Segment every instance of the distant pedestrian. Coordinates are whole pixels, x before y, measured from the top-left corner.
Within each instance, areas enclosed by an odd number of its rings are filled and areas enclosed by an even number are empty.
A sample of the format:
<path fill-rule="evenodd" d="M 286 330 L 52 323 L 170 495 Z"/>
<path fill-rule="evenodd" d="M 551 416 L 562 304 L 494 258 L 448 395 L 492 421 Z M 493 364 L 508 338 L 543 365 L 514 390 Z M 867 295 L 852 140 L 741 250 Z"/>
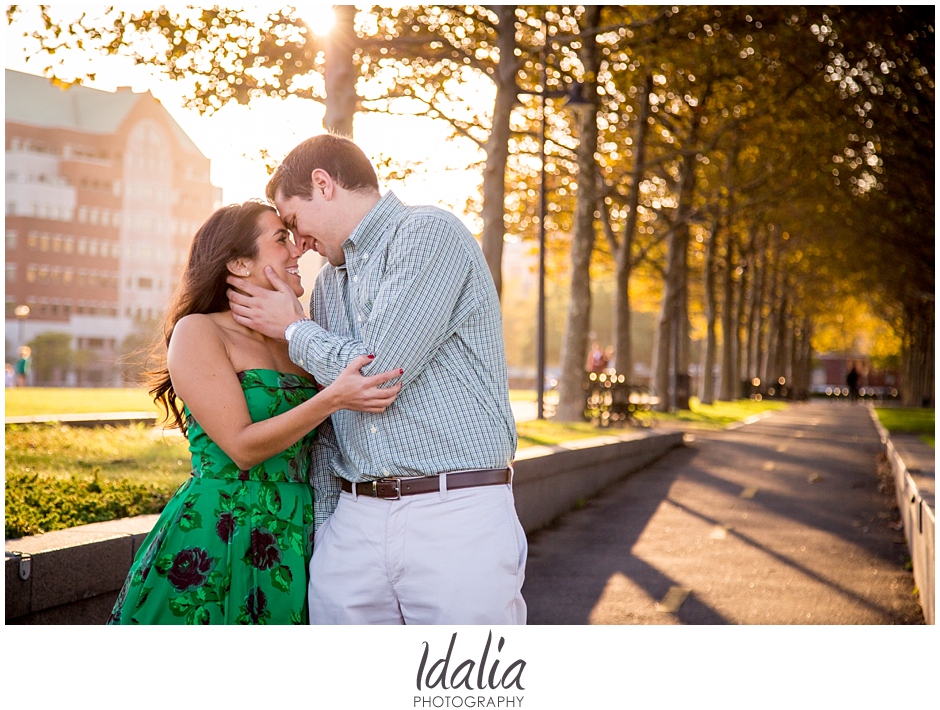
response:
<path fill-rule="evenodd" d="M 586 368 L 589 372 L 598 374 L 603 372 L 607 368 L 608 360 L 603 350 L 597 342 L 593 343 L 587 361 Z"/>
<path fill-rule="evenodd" d="M 20 387 L 28 385 L 30 370 L 31 372 L 31 349 L 27 346 L 22 346 L 19 351 L 19 358 L 16 363 L 15 367 L 16 385 Z"/>
<path fill-rule="evenodd" d="M 850 401 L 858 401 L 858 386 L 859 374 L 854 365 L 846 376 L 846 381 L 849 391 Z"/>
<path fill-rule="evenodd" d="M 5 363 L 5 387 L 8 388 L 13 387 L 15 382 L 15 369 L 12 363 Z"/>

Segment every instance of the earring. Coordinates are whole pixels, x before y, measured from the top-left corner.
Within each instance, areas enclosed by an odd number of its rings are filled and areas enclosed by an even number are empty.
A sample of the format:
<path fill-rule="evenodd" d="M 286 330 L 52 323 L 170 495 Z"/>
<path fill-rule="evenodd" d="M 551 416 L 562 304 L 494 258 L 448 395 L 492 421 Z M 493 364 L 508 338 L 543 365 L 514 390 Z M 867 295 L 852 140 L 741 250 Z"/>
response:
<path fill-rule="evenodd" d="M 246 276 L 250 276 L 250 271 L 246 271 L 245 274 Z"/>

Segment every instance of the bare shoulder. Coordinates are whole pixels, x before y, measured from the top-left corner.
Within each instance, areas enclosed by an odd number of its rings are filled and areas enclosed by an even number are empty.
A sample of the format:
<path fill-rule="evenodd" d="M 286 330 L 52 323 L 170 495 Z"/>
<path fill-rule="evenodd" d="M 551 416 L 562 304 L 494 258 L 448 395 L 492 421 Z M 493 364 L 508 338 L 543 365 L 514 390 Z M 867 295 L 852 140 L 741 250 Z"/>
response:
<path fill-rule="evenodd" d="M 168 364 L 172 367 L 174 360 L 189 360 L 194 356 L 218 352 L 224 355 L 225 351 L 220 324 L 213 318 L 213 314 L 190 314 L 180 319 L 175 325 L 168 349 Z"/>
<path fill-rule="evenodd" d="M 219 338 L 220 334 L 220 327 L 211 314 L 190 314 L 180 319 L 174 327 L 171 342 L 178 338 L 182 340 L 199 339 L 209 337 Z"/>

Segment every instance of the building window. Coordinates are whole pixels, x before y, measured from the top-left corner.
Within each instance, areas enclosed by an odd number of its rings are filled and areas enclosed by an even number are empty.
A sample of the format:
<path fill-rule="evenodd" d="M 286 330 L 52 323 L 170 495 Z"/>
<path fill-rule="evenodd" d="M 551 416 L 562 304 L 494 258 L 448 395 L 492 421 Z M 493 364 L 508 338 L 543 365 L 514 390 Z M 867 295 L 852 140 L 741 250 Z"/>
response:
<path fill-rule="evenodd" d="M 88 240 L 85 238 L 79 238 L 77 244 L 77 253 L 80 255 L 86 255 L 88 250 Z"/>
<path fill-rule="evenodd" d="M 62 239 L 61 235 L 55 235 L 52 240 L 52 252 L 58 253 L 62 251 Z"/>
<path fill-rule="evenodd" d="M 6 274 L 5 279 L 7 283 L 14 283 L 16 280 L 16 263 L 5 263 L 5 272 Z"/>
<path fill-rule="evenodd" d="M 26 271 L 26 279 L 28 283 L 36 283 L 37 273 L 36 266 L 33 264 L 28 264 Z"/>
<path fill-rule="evenodd" d="M 52 267 L 50 274 L 51 283 L 56 285 L 60 283 L 61 279 L 61 271 L 60 267 Z"/>
<path fill-rule="evenodd" d="M 49 283 L 49 267 L 45 265 L 40 265 L 38 271 L 38 279 L 39 283 L 44 284 Z"/>
<path fill-rule="evenodd" d="M 27 245 L 30 250 L 37 250 L 39 246 L 39 237 L 38 233 L 34 231 L 29 231 L 27 238 Z"/>
<path fill-rule="evenodd" d="M 74 247 L 74 237 L 70 236 L 65 236 L 63 240 L 63 251 L 65 254 L 69 254 L 73 253 Z"/>
<path fill-rule="evenodd" d="M 99 243 L 97 239 L 91 239 L 89 243 L 89 247 L 88 252 L 89 256 L 95 257 L 98 256 L 98 251 Z"/>
<path fill-rule="evenodd" d="M 78 221 L 81 223 L 87 222 L 88 218 L 88 211 L 86 207 L 80 207 L 77 212 Z"/>
<path fill-rule="evenodd" d="M 90 212 L 89 219 L 89 223 L 93 225 L 99 225 L 99 211 L 97 208 L 93 208 Z"/>
<path fill-rule="evenodd" d="M 71 267 L 67 267 L 63 272 L 62 277 L 62 281 L 64 285 L 71 285 L 73 278 L 73 270 Z"/>
<path fill-rule="evenodd" d="M 138 280 L 138 289 L 143 290 L 151 290 L 153 287 L 153 278 L 140 277 Z"/>
<path fill-rule="evenodd" d="M 40 235 L 39 243 L 39 247 L 40 251 L 47 252 L 50 250 L 50 236 L 47 232 Z"/>
<path fill-rule="evenodd" d="M 6 250 L 12 250 L 16 248 L 17 238 L 18 234 L 16 230 L 6 230 Z"/>

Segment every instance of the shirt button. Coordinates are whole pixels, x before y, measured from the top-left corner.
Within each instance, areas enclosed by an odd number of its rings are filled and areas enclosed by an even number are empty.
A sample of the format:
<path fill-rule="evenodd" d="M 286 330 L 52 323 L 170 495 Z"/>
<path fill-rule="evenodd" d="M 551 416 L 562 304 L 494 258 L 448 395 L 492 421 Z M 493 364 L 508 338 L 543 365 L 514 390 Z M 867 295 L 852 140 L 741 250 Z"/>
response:
<path fill-rule="evenodd" d="M 357 321 L 361 323 L 362 322 L 362 318 L 363 317 L 359 316 L 357 317 Z"/>
<path fill-rule="evenodd" d="M 353 279 L 354 282 L 358 282 L 358 276 L 354 276 Z"/>
<path fill-rule="evenodd" d="M 298 365 L 302 367 L 304 366 L 304 361 L 301 357 L 299 360 L 298 358 Z"/>
<path fill-rule="evenodd" d="M 364 253 L 362 259 L 364 260 L 368 260 L 369 256 L 369 254 L 368 253 Z"/>
<path fill-rule="evenodd" d="M 371 426 L 371 431 L 373 434 L 377 432 L 377 429 L 374 425 L 372 428 Z"/>

